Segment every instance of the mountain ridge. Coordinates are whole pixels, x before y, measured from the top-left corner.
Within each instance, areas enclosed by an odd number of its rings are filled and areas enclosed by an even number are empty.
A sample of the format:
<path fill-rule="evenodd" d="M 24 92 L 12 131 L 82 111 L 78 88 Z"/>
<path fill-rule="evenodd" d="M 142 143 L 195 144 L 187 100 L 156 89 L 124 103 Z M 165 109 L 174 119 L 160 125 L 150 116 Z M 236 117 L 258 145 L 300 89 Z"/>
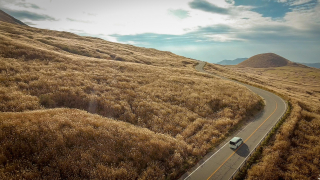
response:
<path fill-rule="evenodd" d="M 223 60 L 216 63 L 216 64 L 225 65 L 236 65 L 242 62 L 247 59 L 249 58 L 237 58 L 233 60 Z"/>

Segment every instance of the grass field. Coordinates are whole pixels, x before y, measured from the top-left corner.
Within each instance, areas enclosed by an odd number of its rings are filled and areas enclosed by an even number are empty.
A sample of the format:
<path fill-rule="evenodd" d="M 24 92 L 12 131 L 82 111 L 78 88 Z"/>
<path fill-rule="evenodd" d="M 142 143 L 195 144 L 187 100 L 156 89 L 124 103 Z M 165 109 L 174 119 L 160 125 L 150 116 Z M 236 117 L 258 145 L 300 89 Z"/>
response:
<path fill-rule="evenodd" d="M 145 128 L 141 128 L 134 125 L 88 113 L 84 111 L 73 109 L 54 109 L 50 110 L 42 110 L 17 113 L 2 113 L 0 116 L 1 139 L 0 154 L 0 179 L 7 179 L 13 178 L 18 179 L 86 179 L 135 179 L 139 177 L 141 179 L 161 179 L 166 174 L 174 173 L 174 169 L 178 169 L 183 160 L 190 154 L 192 150 L 185 142 L 176 140 L 168 135 L 161 134 L 153 132 Z"/>
<path fill-rule="evenodd" d="M 245 120 L 262 107 L 261 98 L 240 85 L 198 72 L 193 68 L 197 61 L 167 52 L 110 42 L 95 38 L 78 36 L 67 32 L 59 32 L 1 23 L 0 28 L 0 101 L 0 179 L 170 179 L 174 179 L 193 165 L 224 137 L 227 132 L 241 121 Z"/>
<path fill-rule="evenodd" d="M 315 68 L 295 67 L 259 68 L 235 68 L 237 67 L 227 68 L 221 66 L 209 64 L 205 69 L 212 72 L 265 88 L 280 94 L 292 103 L 292 112 L 268 146 L 264 150 L 261 158 L 248 172 L 247 179 L 265 180 L 274 179 L 318 179 L 320 172 L 320 142 L 319 138 L 320 132 L 320 70 Z"/>

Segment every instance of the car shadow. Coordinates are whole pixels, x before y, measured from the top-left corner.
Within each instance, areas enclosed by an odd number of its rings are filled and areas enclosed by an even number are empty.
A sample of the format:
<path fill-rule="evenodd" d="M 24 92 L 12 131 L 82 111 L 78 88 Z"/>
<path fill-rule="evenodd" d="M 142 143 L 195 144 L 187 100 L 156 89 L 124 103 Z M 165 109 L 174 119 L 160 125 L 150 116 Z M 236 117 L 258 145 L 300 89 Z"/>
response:
<path fill-rule="evenodd" d="M 266 112 L 265 113 L 265 109 L 262 110 L 257 114 L 254 115 L 254 118 L 252 118 L 252 121 L 256 121 L 260 119 Z M 252 115 L 252 117 L 253 117 L 253 116 Z"/>
<path fill-rule="evenodd" d="M 237 154 L 242 157 L 247 157 L 248 156 L 250 152 L 248 146 L 246 144 L 242 144 L 242 146 L 236 151 L 236 155 Z"/>

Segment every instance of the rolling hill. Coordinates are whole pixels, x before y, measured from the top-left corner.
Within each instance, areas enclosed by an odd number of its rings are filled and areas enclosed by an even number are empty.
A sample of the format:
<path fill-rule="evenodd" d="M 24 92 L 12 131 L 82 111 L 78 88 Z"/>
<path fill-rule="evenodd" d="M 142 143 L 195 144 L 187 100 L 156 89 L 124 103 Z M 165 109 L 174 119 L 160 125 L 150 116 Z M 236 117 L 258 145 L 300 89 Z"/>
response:
<path fill-rule="evenodd" d="M 244 67 L 261 68 L 277 67 L 288 66 L 305 66 L 300 64 L 292 62 L 276 54 L 272 53 L 263 53 L 265 54 L 260 54 L 253 56 L 246 60 L 242 62 L 237 65 L 239 67 Z"/>
<path fill-rule="evenodd" d="M 213 147 L 224 138 L 226 134 L 240 123 L 248 119 L 254 113 L 262 108 L 261 98 L 242 86 L 194 70 L 197 61 L 168 52 L 111 42 L 96 38 L 79 36 L 68 32 L 53 31 L 2 22 L 0 26 L 0 145 L 0 179 L 65 179 L 69 177 L 76 179 L 175 179 L 188 168 L 192 166 Z"/>
<path fill-rule="evenodd" d="M 237 65 L 242 62 L 248 59 L 249 58 L 237 58 L 233 60 L 223 60 L 216 63 L 216 64 L 223 65 Z M 304 65 L 309 67 L 320 68 L 320 63 L 308 63 L 294 62 L 296 63 Z"/>

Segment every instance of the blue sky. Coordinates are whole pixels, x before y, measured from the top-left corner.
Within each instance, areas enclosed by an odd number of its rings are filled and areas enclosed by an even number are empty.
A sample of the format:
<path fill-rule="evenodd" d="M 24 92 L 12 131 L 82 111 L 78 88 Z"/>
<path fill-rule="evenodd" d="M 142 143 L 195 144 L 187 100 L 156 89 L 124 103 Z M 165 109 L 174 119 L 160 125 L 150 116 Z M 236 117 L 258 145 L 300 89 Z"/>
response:
<path fill-rule="evenodd" d="M 226 59 L 232 59 L 252 56 L 256 54 L 272 52 L 296 62 L 320 63 L 320 0 L 160 0 L 42 0 L 0 0 L 0 8 L 9 14 L 33 27 L 72 32 L 81 35 L 99 37 L 111 41 L 143 47 L 148 47 L 172 52 L 184 56 L 213 63 Z"/>

